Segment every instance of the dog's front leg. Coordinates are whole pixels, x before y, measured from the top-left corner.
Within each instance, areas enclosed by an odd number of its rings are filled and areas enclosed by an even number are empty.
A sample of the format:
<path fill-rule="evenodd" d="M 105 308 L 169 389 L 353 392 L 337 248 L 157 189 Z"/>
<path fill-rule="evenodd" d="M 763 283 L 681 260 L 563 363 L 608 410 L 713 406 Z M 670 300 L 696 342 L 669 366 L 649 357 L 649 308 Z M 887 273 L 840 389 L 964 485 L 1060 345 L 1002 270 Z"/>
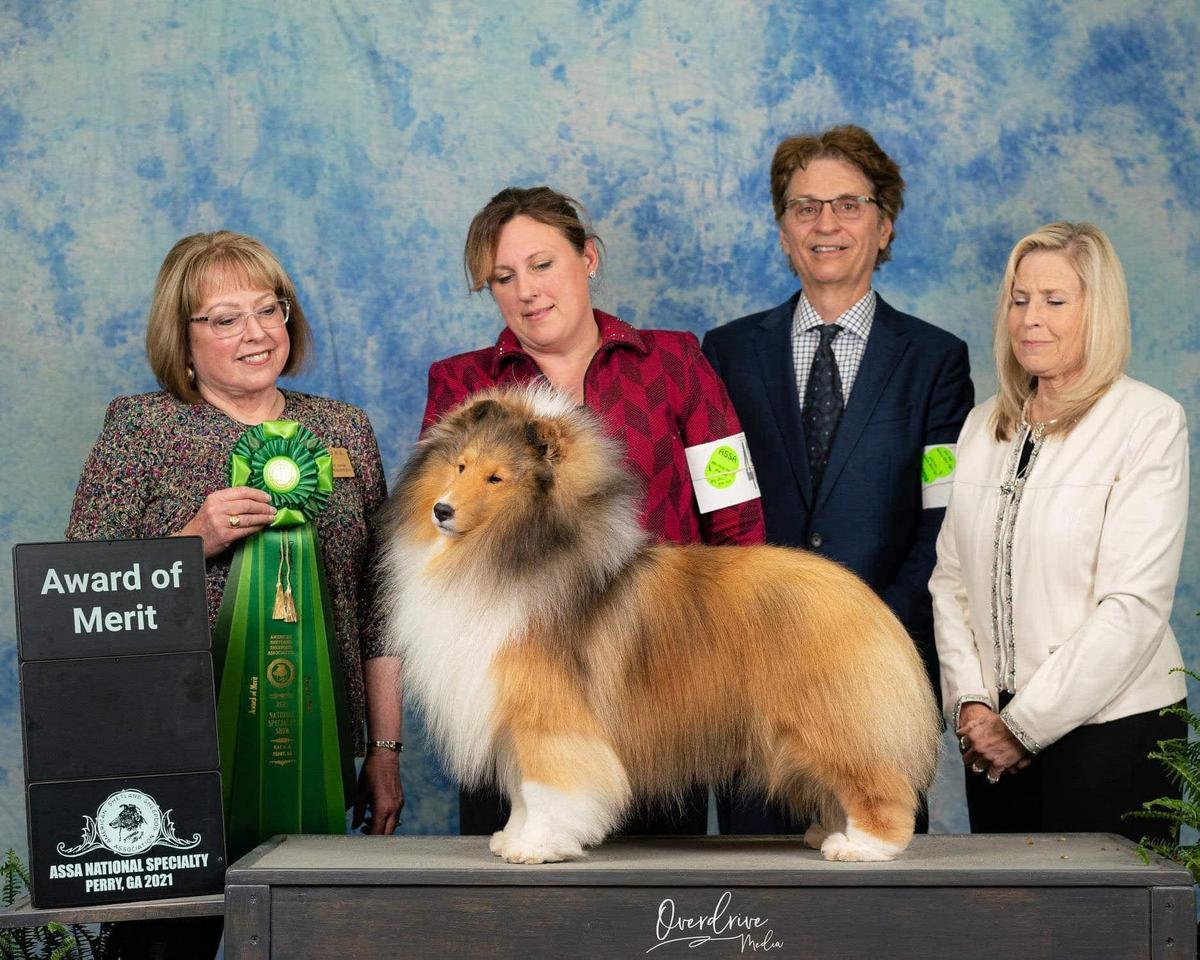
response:
<path fill-rule="evenodd" d="M 489 845 L 490 850 L 497 856 L 504 856 L 504 845 L 509 838 L 518 836 L 525 822 L 526 816 L 526 807 L 519 788 L 507 791 L 511 807 L 511 813 L 503 828 L 492 835 Z"/>
<path fill-rule="evenodd" d="M 501 834 L 493 837 L 493 851 L 513 863 L 557 862 L 582 856 L 584 847 L 599 843 L 618 821 L 630 797 L 628 777 L 611 747 L 602 740 L 578 735 L 537 738 L 518 745 L 519 782 L 511 795 L 513 815 Z"/>

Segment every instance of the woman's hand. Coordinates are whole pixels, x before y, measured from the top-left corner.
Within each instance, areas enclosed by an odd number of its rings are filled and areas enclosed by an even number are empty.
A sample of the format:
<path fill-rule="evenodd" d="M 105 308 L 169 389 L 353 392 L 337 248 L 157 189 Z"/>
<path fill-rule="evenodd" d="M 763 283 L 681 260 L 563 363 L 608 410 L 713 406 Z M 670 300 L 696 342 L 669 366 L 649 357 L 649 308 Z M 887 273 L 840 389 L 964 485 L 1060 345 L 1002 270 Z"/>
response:
<path fill-rule="evenodd" d="M 386 748 L 369 747 L 360 772 L 357 796 L 353 811 L 352 828 L 356 829 L 362 824 L 366 833 L 374 835 L 391 835 L 399 824 L 399 816 L 404 804 L 404 797 L 398 770 L 398 754 Z"/>
<path fill-rule="evenodd" d="M 202 538 L 205 559 L 223 552 L 236 542 L 262 529 L 274 519 L 276 512 L 267 492 L 247 487 L 233 487 L 215 491 L 206 498 L 200 509 L 177 535 L 182 536 L 198 536 Z"/>
<path fill-rule="evenodd" d="M 989 782 L 996 782 L 1005 771 L 1014 773 L 1030 764 L 1030 757 L 1025 749 L 1006 726 L 1000 716 L 987 705 L 980 703 L 968 703 L 963 706 L 959 715 L 959 726 L 957 731 L 963 763 L 975 773 L 986 773 Z"/>

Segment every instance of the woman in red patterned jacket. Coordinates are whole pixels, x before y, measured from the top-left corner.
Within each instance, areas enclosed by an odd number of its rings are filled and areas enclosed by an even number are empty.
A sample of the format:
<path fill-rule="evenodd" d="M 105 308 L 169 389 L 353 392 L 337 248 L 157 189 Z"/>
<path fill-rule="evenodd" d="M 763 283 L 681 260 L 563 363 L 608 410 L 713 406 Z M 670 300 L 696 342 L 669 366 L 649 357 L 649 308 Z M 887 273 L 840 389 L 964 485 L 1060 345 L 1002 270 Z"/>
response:
<path fill-rule="evenodd" d="M 463 259 L 472 290 L 489 289 L 506 324 L 495 345 L 435 362 L 431 367 L 423 429 L 478 390 L 500 383 L 522 383 L 541 377 L 599 415 L 613 435 L 625 441 L 627 465 L 644 485 L 642 525 L 661 540 L 679 543 L 754 544 L 763 542 L 764 528 L 757 488 L 737 417 L 722 384 L 701 353 L 695 335 L 682 332 L 641 330 L 592 307 L 589 285 L 599 266 L 598 239 L 583 223 L 577 202 L 544 186 L 529 189 L 507 188 L 496 195 L 471 221 Z M 697 787 L 680 810 L 645 810 L 625 827 L 627 834 L 704 834 L 707 826 L 707 790 Z M 460 795 L 460 833 L 490 833 L 502 827 L 509 813 L 498 792 L 463 790 Z M 717 488 L 706 483 L 703 467 L 717 447 L 732 447 L 741 463 L 735 483 Z"/>

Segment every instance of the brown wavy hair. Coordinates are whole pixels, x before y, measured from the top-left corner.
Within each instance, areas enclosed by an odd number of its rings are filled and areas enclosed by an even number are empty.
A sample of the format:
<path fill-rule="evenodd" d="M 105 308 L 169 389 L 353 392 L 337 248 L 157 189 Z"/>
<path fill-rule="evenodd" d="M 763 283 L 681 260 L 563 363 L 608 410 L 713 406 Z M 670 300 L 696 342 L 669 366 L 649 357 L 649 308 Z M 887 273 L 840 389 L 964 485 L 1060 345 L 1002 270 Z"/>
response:
<path fill-rule="evenodd" d="M 831 158 L 841 160 L 859 169 L 870 183 L 880 218 L 889 217 L 894 227 L 888 244 L 877 256 L 875 268 L 890 259 L 892 243 L 895 239 L 895 224 L 902 209 L 905 184 L 898 165 L 882 149 L 866 130 L 856 125 L 848 124 L 833 127 L 821 133 L 796 135 L 783 140 L 776 149 L 771 166 L 771 189 L 773 205 L 777 222 L 783 217 L 787 190 L 792 177 L 797 170 L 804 169 L 816 158 Z"/>

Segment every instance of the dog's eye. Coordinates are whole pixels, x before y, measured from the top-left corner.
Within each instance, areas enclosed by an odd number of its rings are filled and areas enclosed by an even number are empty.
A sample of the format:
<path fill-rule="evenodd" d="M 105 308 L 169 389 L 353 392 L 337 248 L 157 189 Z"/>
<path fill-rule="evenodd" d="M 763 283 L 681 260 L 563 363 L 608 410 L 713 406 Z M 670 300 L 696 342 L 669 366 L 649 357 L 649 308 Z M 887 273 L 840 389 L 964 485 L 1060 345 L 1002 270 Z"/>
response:
<path fill-rule="evenodd" d="M 497 484 L 502 482 L 502 479 L 499 475 L 493 474 L 486 479 L 489 484 Z"/>
<path fill-rule="evenodd" d="M 460 462 L 457 466 L 457 470 L 459 474 L 463 473 L 465 469 L 465 463 Z"/>

